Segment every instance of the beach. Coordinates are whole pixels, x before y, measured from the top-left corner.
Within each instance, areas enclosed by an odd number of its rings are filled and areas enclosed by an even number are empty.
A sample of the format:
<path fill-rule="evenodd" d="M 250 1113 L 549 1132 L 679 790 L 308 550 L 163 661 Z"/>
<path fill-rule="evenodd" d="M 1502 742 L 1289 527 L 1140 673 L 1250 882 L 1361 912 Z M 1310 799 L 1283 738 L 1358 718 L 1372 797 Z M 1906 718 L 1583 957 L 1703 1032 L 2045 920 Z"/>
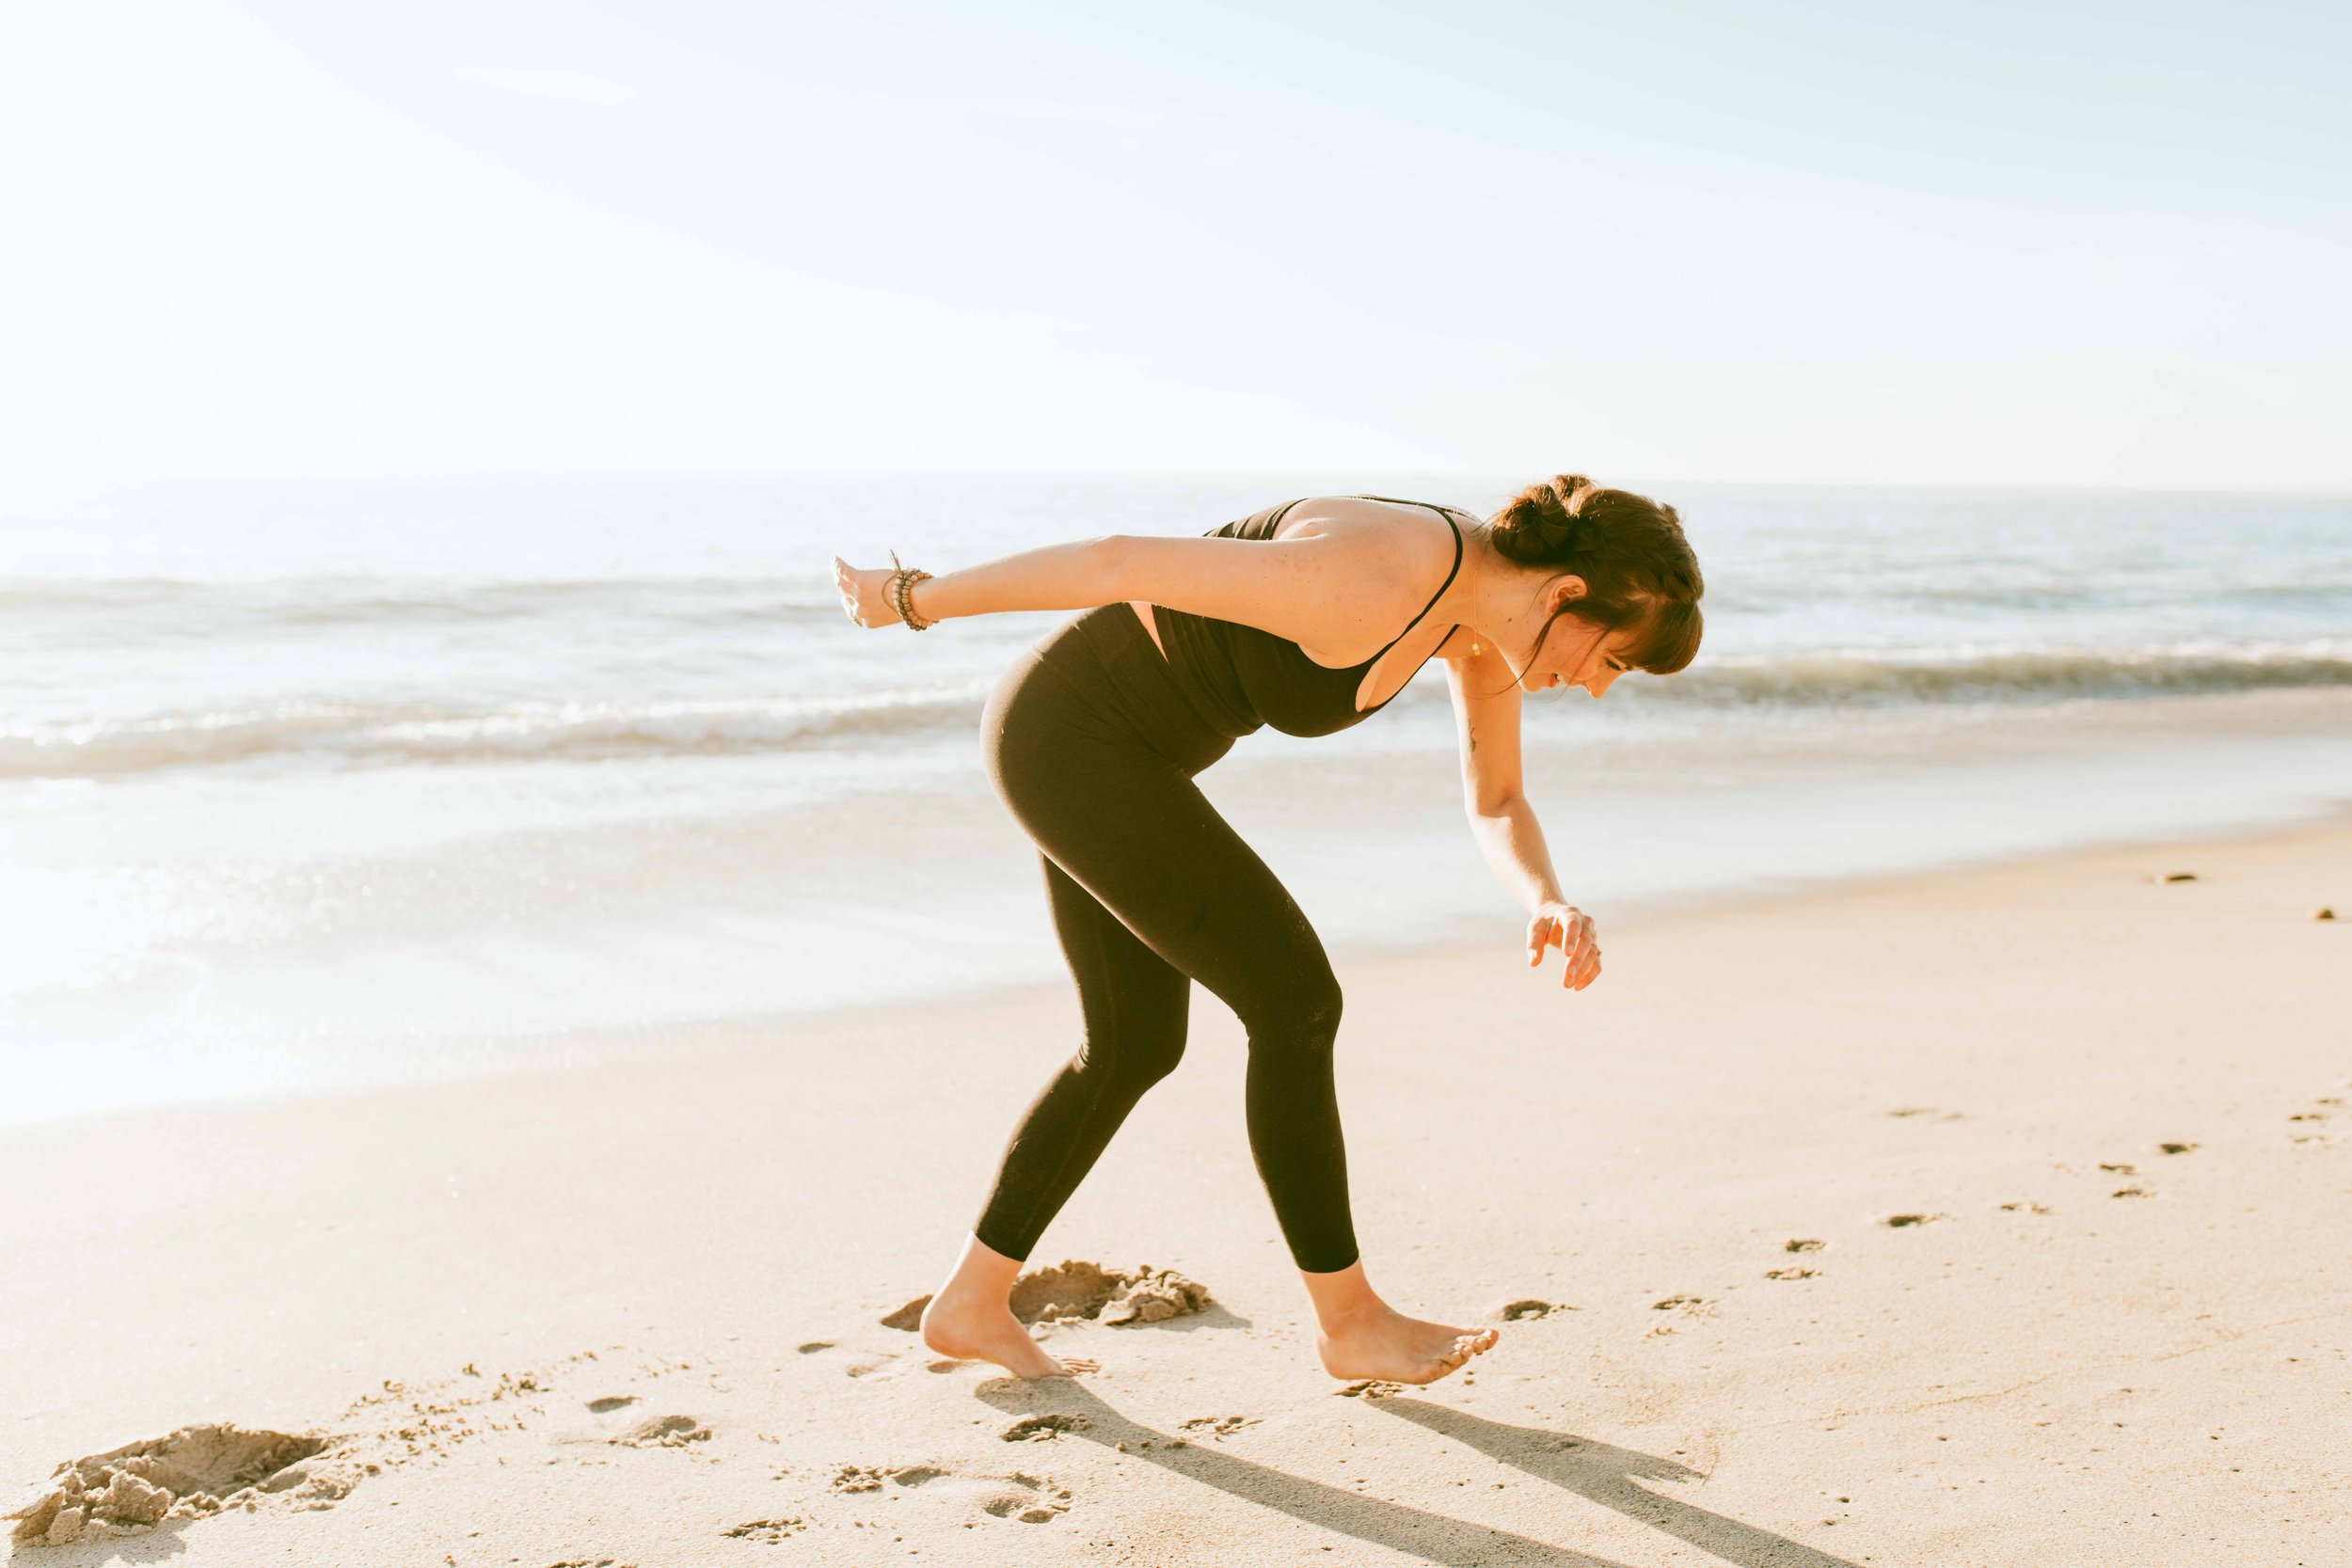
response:
<path fill-rule="evenodd" d="M 1344 1389 L 1327 1378 L 1242 1136 L 1239 1026 L 1199 991 L 1186 1063 L 1146 1100 L 1033 1259 L 1180 1270 L 1215 1304 L 1157 1323 L 1048 1325 L 1048 1345 L 1104 1364 L 1076 1383 L 1021 1384 L 934 1357 L 882 1319 L 939 1282 L 1015 1115 L 1076 1036 L 1075 997 L 1060 979 L 663 1032 L 563 1066 L 69 1117 L 12 1129 L 0 1149 L 9 1269 L 0 1284 L 0 1473 L 33 1504 L 57 1464 L 213 1422 L 304 1438 L 319 1450 L 214 1517 L 171 1517 L 138 1538 L 14 1549 L 25 1563 L 675 1564 L 723 1562 L 1673 1564 L 2342 1562 L 2352 1477 L 2342 1441 L 2352 1386 L 2352 822 L 2341 816 L 2214 837 L 2100 845 L 1757 895 L 1696 897 L 1602 924 L 1606 974 L 1581 995 L 1529 969 L 1511 932 L 1347 958 L 1339 1075 L 1359 1222 L 1372 1279 L 1408 1311 L 1502 1329 L 1497 1349 L 1427 1390 Z"/>
<path fill-rule="evenodd" d="M 666 6 L 199 5 L 19 8 L 0 103 L 17 128 L 0 483 L 0 1568 L 861 1568 L 910 1560 L 984 1567 L 2352 1568 L 2352 401 L 2349 28 L 2307 8 Z"/>

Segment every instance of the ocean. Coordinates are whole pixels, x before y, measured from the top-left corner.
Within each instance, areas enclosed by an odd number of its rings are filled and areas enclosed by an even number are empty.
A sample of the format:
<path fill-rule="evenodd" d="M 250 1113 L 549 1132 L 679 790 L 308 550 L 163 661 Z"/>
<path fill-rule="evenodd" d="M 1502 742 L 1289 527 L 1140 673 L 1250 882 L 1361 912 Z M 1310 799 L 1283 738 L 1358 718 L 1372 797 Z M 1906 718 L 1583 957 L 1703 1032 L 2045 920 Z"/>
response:
<path fill-rule="evenodd" d="M 1055 978 L 1061 971 L 1031 848 L 989 790 L 976 743 L 982 698 L 1011 657 L 1065 617 L 1021 613 L 869 631 L 850 625 L 833 593 L 828 558 L 943 570 L 1054 541 L 1113 532 L 1199 533 L 1298 494 L 1372 492 L 1490 511 L 1529 476 L 1304 474 L 1265 478 L 818 476 L 178 481 L 0 501 L 0 1119 L 25 1122 L 140 1104 L 463 1073 L 612 1049 L 657 1051 L 696 1024 L 787 1021 L 804 1010 Z M 1568 895 L 1607 924 L 1666 905 L 2106 840 L 2188 834 L 2335 809 L 2352 793 L 2352 499 L 2299 497 L 1657 485 L 1679 508 L 1708 580 L 1707 646 L 1692 671 L 1528 699 L 1527 782 Z M 1490 942 L 1511 958 L 1524 922 L 1464 831 L 1450 704 L 1435 667 L 1369 722 L 1321 741 L 1255 734 L 1200 782 L 1295 890 L 1343 968 L 1421 942 Z"/>

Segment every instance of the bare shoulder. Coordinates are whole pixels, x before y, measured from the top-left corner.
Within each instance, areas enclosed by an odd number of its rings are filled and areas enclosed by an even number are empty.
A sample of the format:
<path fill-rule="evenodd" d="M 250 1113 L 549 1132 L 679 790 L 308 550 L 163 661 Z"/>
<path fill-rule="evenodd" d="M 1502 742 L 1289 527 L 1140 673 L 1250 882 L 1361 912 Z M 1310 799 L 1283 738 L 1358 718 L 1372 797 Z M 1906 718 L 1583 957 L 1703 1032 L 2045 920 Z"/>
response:
<path fill-rule="evenodd" d="M 1313 537 L 1345 543 L 1369 570 L 1376 570 L 1402 582 L 1418 583 L 1427 576 L 1432 564 L 1442 573 L 1454 555 L 1454 533 L 1429 506 L 1361 497 L 1309 497 L 1292 507 L 1272 536 L 1282 541 Z"/>

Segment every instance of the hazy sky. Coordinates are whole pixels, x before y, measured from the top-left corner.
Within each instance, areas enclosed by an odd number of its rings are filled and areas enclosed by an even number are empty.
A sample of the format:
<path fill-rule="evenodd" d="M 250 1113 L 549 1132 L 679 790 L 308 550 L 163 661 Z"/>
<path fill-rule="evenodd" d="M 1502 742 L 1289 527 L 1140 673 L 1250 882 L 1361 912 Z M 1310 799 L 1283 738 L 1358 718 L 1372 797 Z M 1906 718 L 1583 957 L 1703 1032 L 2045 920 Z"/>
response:
<path fill-rule="evenodd" d="M 0 470 L 579 471 L 826 467 L 1192 471 L 1577 468 L 1607 477 L 2352 488 L 2352 7 L 2315 5 L 1500 2 L 928 0 L 31 0 L 0 17 Z"/>

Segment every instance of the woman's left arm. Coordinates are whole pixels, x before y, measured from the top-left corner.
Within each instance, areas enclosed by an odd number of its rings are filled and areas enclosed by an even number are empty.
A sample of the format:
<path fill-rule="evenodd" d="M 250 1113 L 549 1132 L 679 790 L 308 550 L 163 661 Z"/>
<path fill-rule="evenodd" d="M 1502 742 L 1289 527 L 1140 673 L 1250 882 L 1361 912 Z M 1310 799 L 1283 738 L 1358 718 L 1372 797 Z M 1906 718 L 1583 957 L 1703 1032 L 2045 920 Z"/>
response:
<path fill-rule="evenodd" d="M 1538 964 L 1549 945 L 1559 945 L 1565 958 L 1563 985 L 1581 991 L 1599 974 L 1599 955 L 1591 918 L 1565 901 L 1540 825 L 1521 788 L 1519 734 L 1520 693 L 1506 664 L 1492 652 L 1449 657 L 1446 668 L 1456 711 L 1464 774 L 1465 804 L 1472 834 L 1495 875 L 1530 913 L 1526 941 L 1529 965 Z"/>

